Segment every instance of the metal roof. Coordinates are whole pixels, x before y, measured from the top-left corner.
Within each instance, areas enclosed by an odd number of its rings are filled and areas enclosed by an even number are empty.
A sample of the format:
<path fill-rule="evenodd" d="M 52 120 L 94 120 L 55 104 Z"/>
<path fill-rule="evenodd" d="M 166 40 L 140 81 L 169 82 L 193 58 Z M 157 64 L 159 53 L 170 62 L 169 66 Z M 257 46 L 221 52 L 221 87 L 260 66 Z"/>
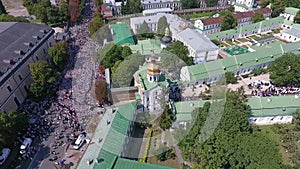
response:
<path fill-rule="evenodd" d="M 296 15 L 297 13 L 300 9 L 292 7 L 286 7 L 285 9 L 285 13 L 293 15 Z"/>
<path fill-rule="evenodd" d="M 127 24 L 112 24 L 111 27 L 112 25 L 113 35 L 113 39 L 116 44 L 120 45 L 125 44 L 129 44 L 134 45 L 135 43 L 135 42 L 132 35 L 131 31 Z"/>
<path fill-rule="evenodd" d="M 292 28 L 293 29 L 287 29 L 282 32 L 285 33 L 286 33 L 290 35 L 294 36 L 298 38 L 300 38 L 300 30 Z"/>
<path fill-rule="evenodd" d="M 181 39 L 183 41 L 187 44 L 197 52 L 206 51 L 216 50 L 219 48 L 206 37 L 199 32 L 193 29 L 187 28 L 179 33 L 178 35 Z"/>

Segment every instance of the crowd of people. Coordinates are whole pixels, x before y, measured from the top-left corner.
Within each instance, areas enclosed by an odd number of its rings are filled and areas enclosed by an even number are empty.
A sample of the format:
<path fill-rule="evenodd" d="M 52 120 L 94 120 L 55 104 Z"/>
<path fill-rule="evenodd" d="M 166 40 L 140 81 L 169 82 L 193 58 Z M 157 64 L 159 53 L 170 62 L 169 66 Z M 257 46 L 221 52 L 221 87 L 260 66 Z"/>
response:
<path fill-rule="evenodd" d="M 85 12 L 82 23 L 69 28 L 69 32 L 71 36 L 71 40 L 69 43 L 69 47 L 70 59 L 66 67 L 62 72 L 62 77 L 58 83 L 57 97 L 48 98 L 42 101 L 38 101 L 26 100 L 20 109 L 25 112 L 30 116 L 30 124 L 28 129 L 24 129 L 24 133 L 19 133 L 18 139 L 21 143 L 24 138 L 39 138 L 42 142 L 42 144 L 46 143 L 51 137 L 54 141 L 50 143 L 52 145 L 45 145 L 50 147 L 49 161 L 62 160 L 64 153 L 60 153 L 60 151 L 67 151 L 60 149 L 66 144 L 70 145 L 75 141 L 79 134 L 85 133 L 84 128 L 85 128 L 90 117 L 96 113 L 100 113 L 98 109 L 96 112 L 97 103 L 92 94 L 93 81 L 96 74 L 96 65 L 92 59 L 95 52 L 101 47 L 99 43 L 92 41 L 89 37 L 87 26 L 93 15 L 95 8 L 91 0 L 87 0 L 86 5 Z M 20 155 L 14 165 L 16 165 L 24 159 L 28 158 L 32 159 L 37 150 L 37 146 L 32 146 L 24 155 Z M 20 145 L 16 141 L 15 146 Z"/>
<path fill-rule="evenodd" d="M 266 97 L 271 96 L 288 95 L 296 95 L 300 94 L 300 88 L 294 87 L 276 87 L 272 85 L 268 87 L 268 88 L 264 90 L 261 84 L 255 88 L 252 89 L 251 96 L 257 96 Z"/>

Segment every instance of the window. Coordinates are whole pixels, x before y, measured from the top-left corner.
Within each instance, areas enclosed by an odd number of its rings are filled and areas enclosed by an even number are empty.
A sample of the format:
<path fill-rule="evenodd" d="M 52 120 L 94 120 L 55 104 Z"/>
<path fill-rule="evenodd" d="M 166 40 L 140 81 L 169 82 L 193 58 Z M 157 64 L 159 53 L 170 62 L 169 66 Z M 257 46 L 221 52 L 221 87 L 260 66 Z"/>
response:
<path fill-rule="evenodd" d="M 18 76 L 20 80 L 23 80 L 23 78 L 21 74 L 18 75 Z"/>
<path fill-rule="evenodd" d="M 9 86 L 7 86 L 8 91 L 11 92 L 12 92 L 12 88 Z"/>
<path fill-rule="evenodd" d="M 18 98 L 14 97 L 14 102 L 18 105 L 16 106 L 20 106 L 20 102 L 19 102 Z"/>

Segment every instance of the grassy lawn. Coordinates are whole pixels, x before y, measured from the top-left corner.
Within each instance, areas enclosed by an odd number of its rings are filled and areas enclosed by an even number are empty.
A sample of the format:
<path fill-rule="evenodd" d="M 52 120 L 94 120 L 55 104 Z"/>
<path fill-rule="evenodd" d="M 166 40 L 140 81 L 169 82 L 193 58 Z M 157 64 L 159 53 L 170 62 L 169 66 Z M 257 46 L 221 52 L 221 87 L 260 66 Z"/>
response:
<path fill-rule="evenodd" d="M 294 126 L 295 125 L 288 124 L 290 125 L 281 125 L 263 126 L 255 127 L 261 130 L 260 133 L 261 134 L 266 137 L 273 141 L 277 144 L 284 163 L 285 164 L 289 165 L 293 165 L 293 160 L 295 160 L 295 158 L 299 158 L 300 148 L 300 142 L 297 141 L 300 139 L 300 131 L 297 131 L 293 130 Z"/>
<path fill-rule="evenodd" d="M 246 42 L 249 41 L 245 38 L 239 38 L 241 39 L 237 39 L 238 41 L 242 42 Z"/>
<path fill-rule="evenodd" d="M 29 20 L 30 23 L 38 24 L 42 24 L 42 21 L 39 19 L 35 19 L 37 20 Z"/>
<path fill-rule="evenodd" d="M 214 15 L 216 13 L 214 12 L 203 12 L 203 13 L 189 14 L 189 16 L 191 19 L 196 18 L 210 17 Z M 180 15 L 180 17 L 185 18 L 185 15 Z"/>
<path fill-rule="evenodd" d="M 229 47 L 229 45 L 223 42 L 219 45 L 222 47 Z"/>
<path fill-rule="evenodd" d="M 232 46 L 233 45 L 235 44 L 230 40 L 225 40 L 226 43 Z"/>
<path fill-rule="evenodd" d="M 259 37 L 255 35 L 251 35 L 250 37 L 255 40 L 258 40 L 259 38 Z"/>

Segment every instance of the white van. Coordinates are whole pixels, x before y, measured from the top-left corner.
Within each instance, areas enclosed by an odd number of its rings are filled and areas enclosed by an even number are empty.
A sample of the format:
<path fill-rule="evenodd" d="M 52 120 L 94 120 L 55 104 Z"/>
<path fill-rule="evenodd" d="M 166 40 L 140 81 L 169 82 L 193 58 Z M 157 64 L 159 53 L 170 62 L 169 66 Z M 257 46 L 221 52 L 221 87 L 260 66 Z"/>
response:
<path fill-rule="evenodd" d="M 0 157 L 0 165 L 2 165 L 5 161 L 9 155 L 10 153 L 10 149 L 8 148 L 3 148 L 2 151 L 2 153 Z"/>
<path fill-rule="evenodd" d="M 85 140 L 85 135 L 84 134 L 80 134 L 77 139 L 76 138 L 75 145 L 72 147 L 77 150 L 81 147 Z"/>
<path fill-rule="evenodd" d="M 32 142 L 32 139 L 30 138 L 25 138 L 20 148 L 21 150 L 20 149 L 20 154 L 25 154 L 27 150 L 30 146 Z"/>

